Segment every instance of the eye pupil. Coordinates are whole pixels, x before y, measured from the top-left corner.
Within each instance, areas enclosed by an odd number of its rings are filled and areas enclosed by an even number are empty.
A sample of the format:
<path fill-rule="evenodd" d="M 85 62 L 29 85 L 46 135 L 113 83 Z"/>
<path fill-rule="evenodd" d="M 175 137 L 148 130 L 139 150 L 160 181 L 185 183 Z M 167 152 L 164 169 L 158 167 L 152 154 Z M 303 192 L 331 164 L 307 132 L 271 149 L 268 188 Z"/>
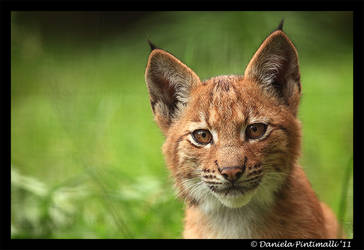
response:
<path fill-rule="evenodd" d="M 258 130 L 256 126 L 252 126 L 251 129 L 254 131 L 252 132 L 256 132 Z"/>

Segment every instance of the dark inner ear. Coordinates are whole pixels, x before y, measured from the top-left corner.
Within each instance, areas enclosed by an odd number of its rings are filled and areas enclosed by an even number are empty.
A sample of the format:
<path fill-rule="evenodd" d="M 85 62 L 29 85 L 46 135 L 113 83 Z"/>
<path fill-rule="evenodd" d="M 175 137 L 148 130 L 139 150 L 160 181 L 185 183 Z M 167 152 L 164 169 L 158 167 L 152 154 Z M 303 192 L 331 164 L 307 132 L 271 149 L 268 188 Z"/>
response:
<path fill-rule="evenodd" d="M 150 97 L 150 101 L 154 115 L 155 120 L 164 133 L 167 132 L 172 122 L 177 120 L 180 116 L 189 99 L 192 88 L 200 84 L 200 79 L 192 70 L 172 55 L 160 49 L 154 49 L 149 56 L 147 67 L 146 66 L 145 79 Z"/>
<path fill-rule="evenodd" d="M 293 44 L 285 34 L 281 30 L 277 30 L 267 37 L 252 58 L 245 70 L 244 77 L 256 80 L 265 89 L 267 94 L 271 96 L 276 96 L 279 101 L 286 104 L 286 105 L 294 115 L 296 115 L 300 97 L 301 87 L 297 51 Z"/>
<path fill-rule="evenodd" d="M 169 113 L 172 117 L 175 111 L 176 111 L 177 105 L 177 100 L 175 97 L 176 90 L 175 89 L 168 81 L 168 80 L 163 77 L 152 76 L 152 81 L 154 82 L 155 86 L 158 90 L 159 94 L 158 95 L 161 99 L 164 104 L 168 106 Z M 151 98 L 151 104 L 153 112 L 155 113 L 155 105 L 158 101 L 153 98 L 152 100 Z"/>
<path fill-rule="evenodd" d="M 274 78 L 272 80 L 271 85 L 274 89 L 279 97 L 283 98 L 286 94 L 285 92 L 287 85 L 287 79 L 285 75 L 285 72 L 287 72 L 288 68 L 290 62 L 286 60 L 281 60 L 280 64 L 280 68 L 279 71 L 274 74 Z M 287 56 L 286 58 L 290 55 L 285 55 Z"/>
<path fill-rule="evenodd" d="M 274 79 L 272 83 L 272 85 L 279 97 L 283 97 L 284 95 L 283 96 L 282 84 L 282 80 L 277 78 L 278 79 Z"/>

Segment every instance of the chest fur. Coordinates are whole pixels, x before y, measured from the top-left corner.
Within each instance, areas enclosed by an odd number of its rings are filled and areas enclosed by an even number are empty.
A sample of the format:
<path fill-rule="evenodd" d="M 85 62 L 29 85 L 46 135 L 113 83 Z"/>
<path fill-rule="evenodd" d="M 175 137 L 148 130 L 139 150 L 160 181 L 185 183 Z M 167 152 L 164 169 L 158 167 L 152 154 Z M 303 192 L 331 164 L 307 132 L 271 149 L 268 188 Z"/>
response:
<path fill-rule="evenodd" d="M 184 238 L 216 238 L 233 239 L 242 238 L 246 239 L 251 238 L 257 238 L 258 227 L 263 224 L 260 220 L 250 208 L 240 209 L 234 209 L 222 208 L 207 212 L 208 213 L 202 212 L 201 208 L 188 208 L 186 211 L 186 220 Z"/>

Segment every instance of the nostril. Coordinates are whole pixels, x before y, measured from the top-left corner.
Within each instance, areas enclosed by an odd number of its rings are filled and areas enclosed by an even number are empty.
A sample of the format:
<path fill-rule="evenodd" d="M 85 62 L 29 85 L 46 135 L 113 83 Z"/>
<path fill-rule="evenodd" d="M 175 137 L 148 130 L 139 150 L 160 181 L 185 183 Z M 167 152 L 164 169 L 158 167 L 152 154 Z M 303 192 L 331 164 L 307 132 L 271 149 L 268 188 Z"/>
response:
<path fill-rule="evenodd" d="M 239 179 L 241 177 L 242 173 L 243 172 L 237 172 L 236 175 L 236 179 Z"/>
<path fill-rule="evenodd" d="M 223 173 L 222 175 L 225 179 L 229 179 L 229 176 L 228 175 Z"/>

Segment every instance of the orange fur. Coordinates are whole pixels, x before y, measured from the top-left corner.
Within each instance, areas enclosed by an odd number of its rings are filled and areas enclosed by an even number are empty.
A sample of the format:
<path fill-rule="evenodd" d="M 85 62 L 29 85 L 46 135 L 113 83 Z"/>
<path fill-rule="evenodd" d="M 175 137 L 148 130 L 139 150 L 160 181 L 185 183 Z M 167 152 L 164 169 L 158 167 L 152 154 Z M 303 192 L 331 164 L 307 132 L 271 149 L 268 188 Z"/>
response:
<path fill-rule="evenodd" d="M 218 76 L 202 82 L 194 72 L 172 55 L 160 49 L 154 49 L 149 57 L 146 73 L 146 81 L 156 122 L 166 137 L 163 149 L 167 165 L 175 181 L 178 194 L 186 203 L 186 212 L 184 238 L 334 238 L 342 236 L 335 216 L 325 204 L 319 202 L 302 169 L 296 164 L 300 153 L 300 124 L 296 117 L 301 91 L 300 76 L 296 49 L 283 31 L 279 30 L 272 33 L 261 45 L 248 65 L 243 76 Z M 202 129 L 212 139 L 207 144 L 199 142 L 193 133 Z M 255 133 L 259 134 L 257 138 L 250 137 L 247 131 L 252 125 Z"/>

